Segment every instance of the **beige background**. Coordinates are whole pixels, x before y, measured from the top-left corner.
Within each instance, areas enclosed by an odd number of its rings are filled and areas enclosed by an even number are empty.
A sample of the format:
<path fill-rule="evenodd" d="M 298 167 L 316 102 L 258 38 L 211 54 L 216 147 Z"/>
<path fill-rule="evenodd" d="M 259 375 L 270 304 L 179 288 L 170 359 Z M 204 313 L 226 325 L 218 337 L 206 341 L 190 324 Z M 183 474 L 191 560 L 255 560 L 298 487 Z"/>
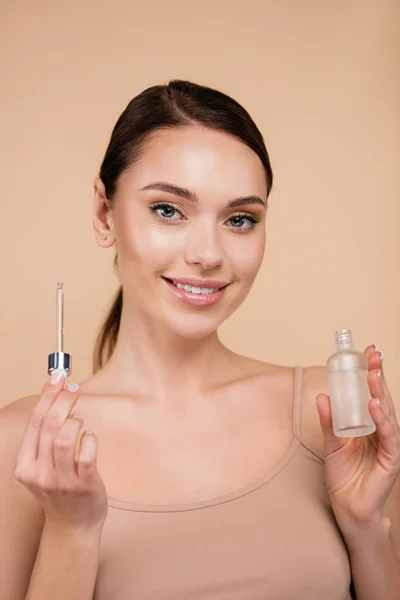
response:
<path fill-rule="evenodd" d="M 270 199 L 265 260 L 252 291 L 238 311 L 221 326 L 221 339 L 239 353 L 282 364 L 323 364 L 333 349 L 333 331 L 340 327 L 352 327 L 359 349 L 375 342 L 384 351 L 387 376 L 394 394 L 400 393 L 399 177 L 400 87 L 399 1 L 392 0 L 300 0 L 260 1 L 206 0 L 132 1 L 3 0 L 0 10 L 1 92 L 0 96 L 1 164 L 1 308 L 0 312 L 1 406 L 26 394 L 38 393 L 47 376 L 47 355 L 55 349 L 55 288 L 58 280 L 65 282 L 65 350 L 73 355 L 73 381 L 81 381 L 90 374 L 93 342 L 118 282 L 112 270 L 113 249 L 103 252 L 95 243 L 92 227 L 92 181 L 97 173 L 114 123 L 131 98 L 147 87 L 178 77 L 214 87 L 233 96 L 249 111 L 265 137 L 275 174 L 275 188 Z"/>

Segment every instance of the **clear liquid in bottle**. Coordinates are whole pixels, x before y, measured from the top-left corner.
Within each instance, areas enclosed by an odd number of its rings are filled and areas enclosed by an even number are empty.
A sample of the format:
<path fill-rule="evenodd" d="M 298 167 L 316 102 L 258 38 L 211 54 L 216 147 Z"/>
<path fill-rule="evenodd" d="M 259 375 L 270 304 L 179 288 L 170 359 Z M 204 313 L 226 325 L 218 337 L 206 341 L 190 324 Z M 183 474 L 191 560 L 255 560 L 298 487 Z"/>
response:
<path fill-rule="evenodd" d="M 355 349 L 351 329 L 340 329 L 335 332 L 335 342 L 336 352 L 329 357 L 326 364 L 334 434 L 338 437 L 357 437 L 371 434 L 376 430 L 376 426 L 369 412 L 368 406 L 371 396 L 367 380 L 368 370 L 368 361 L 366 356 L 361 352 Z"/>

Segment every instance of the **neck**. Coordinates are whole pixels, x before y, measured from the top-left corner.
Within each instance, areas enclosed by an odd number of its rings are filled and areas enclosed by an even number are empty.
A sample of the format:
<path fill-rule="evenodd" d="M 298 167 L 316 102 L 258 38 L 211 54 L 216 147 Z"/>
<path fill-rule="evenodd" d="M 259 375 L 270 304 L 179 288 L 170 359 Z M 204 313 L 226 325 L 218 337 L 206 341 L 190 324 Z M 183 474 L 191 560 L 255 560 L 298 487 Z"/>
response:
<path fill-rule="evenodd" d="M 143 319 L 137 311 L 129 311 L 123 307 L 117 343 L 112 356 L 102 371 L 102 379 L 111 382 L 106 387 L 112 387 L 117 393 L 129 395 L 137 394 L 150 396 L 160 403 L 174 399 L 179 402 L 183 400 L 189 401 L 192 397 L 224 381 L 224 373 L 232 363 L 233 353 L 220 342 L 216 331 L 200 339 L 187 338 L 167 328 L 159 321 Z"/>

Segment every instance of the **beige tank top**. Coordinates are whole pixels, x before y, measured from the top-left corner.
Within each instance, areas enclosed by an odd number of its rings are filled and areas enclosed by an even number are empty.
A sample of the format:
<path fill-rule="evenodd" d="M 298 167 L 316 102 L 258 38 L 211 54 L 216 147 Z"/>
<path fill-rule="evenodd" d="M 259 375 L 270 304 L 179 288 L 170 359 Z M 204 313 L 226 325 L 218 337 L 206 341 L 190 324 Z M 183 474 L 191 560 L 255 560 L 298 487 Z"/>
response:
<path fill-rule="evenodd" d="M 109 498 L 108 516 L 104 525 L 94 600 L 349 600 L 354 597 L 348 551 L 334 517 L 324 481 L 324 458 L 320 451 L 310 446 L 301 436 L 301 391 L 303 368 L 296 365 L 293 398 L 293 441 L 274 468 L 252 483 L 232 493 L 206 501 L 180 505 L 143 506 Z"/>

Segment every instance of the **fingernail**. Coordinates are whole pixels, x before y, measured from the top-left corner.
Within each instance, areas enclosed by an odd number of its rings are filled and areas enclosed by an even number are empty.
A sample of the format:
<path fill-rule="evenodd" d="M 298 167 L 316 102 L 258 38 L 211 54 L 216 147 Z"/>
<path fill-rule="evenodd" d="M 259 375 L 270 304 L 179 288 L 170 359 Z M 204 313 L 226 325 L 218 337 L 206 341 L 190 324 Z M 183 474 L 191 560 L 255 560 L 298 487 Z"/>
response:
<path fill-rule="evenodd" d="M 58 385 L 63 377 L 63 376 L 61 373 L 57 372 L 58 373 L 53 373 L 50 378 L 50 383 L 53 385 Z"/>
<path fill-rule="evenodd" d="M 379 369 L 377 370 L 378 378 L 381 378 L 381 371 Z"/>
<path fill-rule="evenodd" d="M 77 392 L 75 391 L 79 390 L 79 385 L 75 383 L 68 383 L 66 387 L 67 390 L 73 392 Z"/>
<path fill-rule="evenodd" d="M 381 351 L 379 351 L 379 353 L 381 356 L 380 360 L 383 361 L 383 352 Z"/>

